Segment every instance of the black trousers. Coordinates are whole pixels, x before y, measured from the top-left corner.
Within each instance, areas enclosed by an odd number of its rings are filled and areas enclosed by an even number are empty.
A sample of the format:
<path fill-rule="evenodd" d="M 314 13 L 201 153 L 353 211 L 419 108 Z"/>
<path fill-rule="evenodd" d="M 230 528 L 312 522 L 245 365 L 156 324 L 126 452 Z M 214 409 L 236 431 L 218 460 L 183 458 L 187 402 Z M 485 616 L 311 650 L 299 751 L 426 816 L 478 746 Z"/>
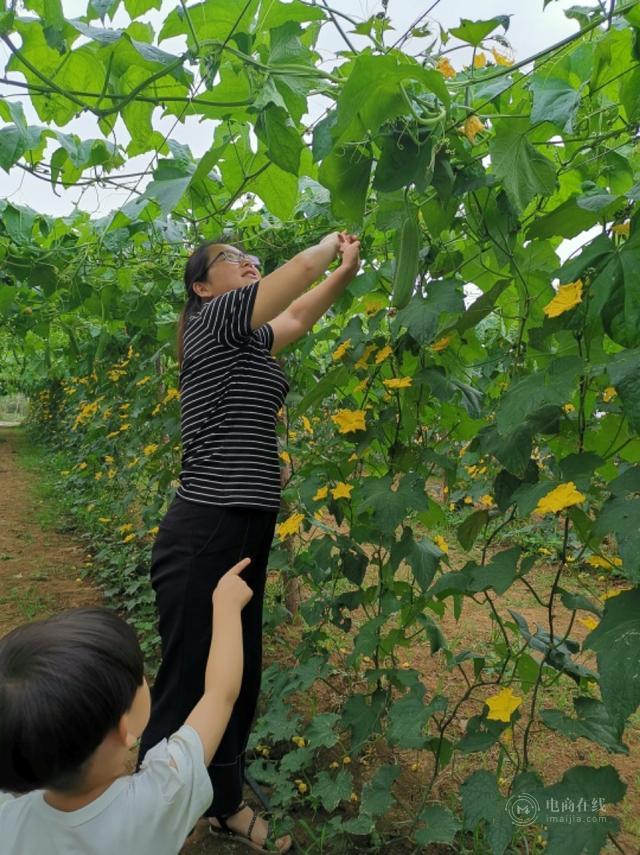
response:
<path fill-rule="evenodd" d="M 217 507 L 189 502 L 176 496 L 161 524 L 152 552 L 151 580 L 156 596 L 163 658 L 152 691 L 151 717 L 141 741 L 138 765 L 149 748 L 178 730 L 203 694 L 205 669 L 212 635 L 212 593 L 222 575 L 241 558 L 251 557 L 252 562 L 241 574 L 254 593 L 242 613 L 244 668 L 240 693 L 227 728 L 209 769 L 214 795 L 207 816 L 232 814 L 242 800 L 245 752 L 260 689 L 262 656 L 262 614 L 267 562 L 278 512 L 232 506 Z"/>

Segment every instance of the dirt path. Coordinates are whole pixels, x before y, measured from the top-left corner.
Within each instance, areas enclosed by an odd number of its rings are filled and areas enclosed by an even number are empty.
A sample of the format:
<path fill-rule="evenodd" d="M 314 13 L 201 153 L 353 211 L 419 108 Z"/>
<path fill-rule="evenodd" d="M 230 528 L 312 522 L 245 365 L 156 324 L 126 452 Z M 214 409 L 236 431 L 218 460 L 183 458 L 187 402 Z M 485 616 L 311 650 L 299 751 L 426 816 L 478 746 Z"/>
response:
<path fill-rule="evenodd" d="M 2 522 L 0 529 L 0 635 L 23 622 L 48 615 L 67 608 L 101 604 L 101 594 L 78 576 L 89 557 L 81 543 L 56 530 L 54 526 L 43 526 L 42 511 L 45 503 L 37 494 L 37 476 L 25 470 L 19 463 L 20 449 L 25 446 L 26 440 L 20 428 L 1 426 L 0 431 L 0 518 Z"/>

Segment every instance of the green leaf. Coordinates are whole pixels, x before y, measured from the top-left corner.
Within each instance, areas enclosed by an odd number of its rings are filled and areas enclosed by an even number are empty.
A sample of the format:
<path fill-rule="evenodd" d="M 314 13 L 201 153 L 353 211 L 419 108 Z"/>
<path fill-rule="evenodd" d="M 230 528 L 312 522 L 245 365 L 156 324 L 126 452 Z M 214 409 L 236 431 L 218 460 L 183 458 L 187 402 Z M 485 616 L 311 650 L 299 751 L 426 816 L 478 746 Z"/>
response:
<path fill-rule="evenodd" d="M 441 843 L 453 846 L 455 836 L 461 827 L 461 823 L 449 809 L 441 805 L 435 804 L 427 807 L 421 812 L 418 818 L 419 825 L 414 834 L 414 839 L 418 845 L 425 847 L 432 843 Z"/>
<path fill-rule="evenodd" d="M 464 754 L 487 750 L 494 745 L 495 745 L 503 731 L 509 728 L 510 723 L 488 719 L 482 715 L 471 716 L 468 722 L 465 735 L 457 743 L 456 748 Z"/>
<path fill-rule="evenodd" d="M 598 220 L 598 213 L 579 207 L 576 201 L 576 197 L 571 197 L 545 215 L 535 218 L 526 233 L 528 239 L 545 239 L 558 236 L 569 238 L 574 237 L 594 225 Z"/>
<path fill-rule="evenodd" d="M 364 131 L 376 132 L 383 123 L 406 111 L 407 107 L 402 94 L 401 84 L 410 81 L 418 83 L 428 92 L 432 92 L 445 104 L 449 104 L 449 95 L 442 76 L 435 70 L 423 68 L 419 63 L 397 50 L 391 50 L 382 55 L 375 55 L 368 49 L 359 54 L 354 62 L 349 76 L 338 98 L 336 122 L 333 131 L 336 142 L 361 139 Z"/>
<path fill-rule="evenodd" d="M 607 366 L 608 374 L 622 401 L 624 410 L 631 426 L 636 431 L 640 431 L 640 348 L 615 354 Z"/>
<path fill-rule="evenodd" d="M 256 134 L 266 146 L 267 154 L 273 162 L 286 172 L 290 172 L 297 177 L 300 166 L 300 157 L 303 146 L 300 132 L 294 126 L 285 110 L 270 103 L 260 114 L 255 126 Z"/>
<path fill-rule="evenodd" d="M 350 696 L 343 707 L 342 724 L 352 732 L 352 751 L 357 754 L 372 734 L 380 732 L 380 721 L 384 708 L 386 692 L 377 690 L 370 697 L 357 694 Z"/>
<path fill-rule="evenodd" d="M 423 748 L 425 744 L 425 727 L 431 713 L 423 700 L 424 693 L 410 692 L 393 703 L 389 711 L 389 727 L 387 734 L 390 743 L 401 748 Z"/>
<path fill-rule="evenodd" d="M 586 766 L 577 766 L 566 771 L 560 782 L 547 787 L 539 793 L 533 793 L 543 811 L 537 820 L 547 826 L 548 844 L 545 851 L 550 855 L 600 855 L 607 841 L 608 835 L 619 831 L 620 825 L 618 819 L 600 812 L 600 806 L 619 802 L 627 789 L 612 765 L 593 768 Z M 570 822 L 571 815 L 581 815 L 583 822 Z M 596 816 L 602 818 L 595 821 Z"/>
<path fill-rule="evenodd" d="M 394 328 L 406 327 L 410 335 L 420 344 L 430 343 L 435 338 L 444 315 L 464 312 L 464 301 L 460 281 L 453 279 L 448 279 L 429 281 L 427 298 L 415 294 L 407 306 L 399 311 L 393 323 Z"/>
<path fill-rule="evenodd" d="M 395 491 L 391 489 L 393 481 L 392 477 L 388 475 L 381 478 L 366 478 L 358 490 L 359 508 L 364 511 L 371 511 L 375 522 L 383 532 L 391 534 L 396 528 L 408 515 L 409 510 L 424 510 L 427 505 L 427 498 L 424 492 L 424 482 L 415 474 L 402 476 Z"/>
<path fill-rule="evenodd" d="M 532 125 L 541 122 L 550 122 L 554 124 L 562 131 L 573 132 L 574 119 L 580 103 L 580 94 L 564 80 L 535 74 L 530 85 L 533 96 L 533 104 L 530 121 Z"/>
<path fill-rule="evenodd" d="M 400 775 L 400 768 L 396 765 L 385 765 L 377 768 L 372 779 L 364 785 L 362 792 L 361 812 L 372 817 L 378 817 L 384 815 L 391 807 L 395 801 L 390 788 Z"/>
<path fill-rule="evenodd" d="M 597 743 L 614 753 L 629 754 L 628 747 L 620 742 L 618 730 L 614 725 L 604 704 L 592 697 L 575 697 L 573 701 L 578 718 L 572 718 L 560 710 L 545 708 L 540 711 L 540 718 L 547 727 L 558 732 L 574 741 L 582 737 Z"/>
<path fill-rule="evenodd" d="M 638 660 L 640 656 L 640 589 L 635 588 L 606 599 L 604 613 L 599 624 L 585 639 L 584 646 L 596 651 L 599 671 L 602 700 L 616 729 L 618 737 L 622 734 L 628 719 L 635 711 L 640 703 L 640 674 L 638 670 Z"/>
<path fill-rule="evenodd" d="M 160 9 L 162 4 L 162 0 L 124 0 L 124 4 L 127 12 L 132 19 L 134 19 L 144 14 L 151 9 Z"/>
<path fill-rule="evenodd" d="M 309 747 L 313 749 L 317 749 L 322 747 L 329 748 L 337 743 L 338 737 L 335 731 L 335 727 L 340 719 L 339 714 L 329 712 L 316 714 L 305 732 L 305 737 L 308 741 Z"/>
<path fill-rule="evenodd" d="M 362 222 L 372 163 L 372 156 L 368 146 L 356 145 L 354 146 L 341 146 L 335 149 L 323 160 L 318 175 L 319 181 L 331 192 L 331 205 L 336 218 L 356 227 Z"/>
<path fill-rule="evenodd" d="M 593 534 L 596 539 L 600 540 L 609 533 L 613 533 L 617 540 L 619 552 L 623 560 L 624 573 L 626 577 L 636 582 L 640 582 L 640 528 L 638 524 L 640 509 L 640 498 L 622 495 L 609 498 L 602 507 L 593 525 Z"/>
<path fill-rule="evenodd" d="M 556 184 L 556 173 L 554 164 L 537 150 L 528 140 L 526 136 L 530 128 L 529 123 L 516 120 L 501 120 L 495 122 L 496 135 L 490 146 L 490 154 L 494 173 L 501 182 L 512 204 L 517 211 L 523 211 L 536 195 L 547 196 L 554 192 Z"/>
<path fill-rule="evenodd" d="M 460 790 L 462 799 L 464 819 L 464 830 L 475 831 L 480 823 L 484 822 L 484 832 L 487 842 L 491 848 L 492 855 L 502 855 L 511 841 L 516 828 L 506 810 L 506 800 L 501 794 L 498 788 L 496 776 L 485 770 L 479 770 L 470 775 L 461 785 Z"/>
<path fill-rule="evenodd" d="M 341 801 L 345 801 L 349 799 L 353 790 L 353 778 L 350 772 L 345 769 L 341 769 L 333 779 L 327 771 L 321 771 L 313 785 L 312 790 L 315 797 L 319 798 L 324 810 L 330 813 L 334 811 Z"/>
<path fill-rule="evenodd" d="M 475 47 L 479 46 L 484 39 L 500 25 L 506 30 L 509 28 L 509 16 L 503 15 L 487 20 L 479 20 L 473 21 L 465 18 L 461 18 L 459 26 L 449 29 L 450 34 Z"/>
<path fill-rule="evenodd" d="M 462 547 L 466 550 L 470 550 L 477 537 L 485 526 L 489 518 L 489 514 L 487 510 L 481 509 L 473 512 L 458 526 L 457 531 L 458 539 Z"/>

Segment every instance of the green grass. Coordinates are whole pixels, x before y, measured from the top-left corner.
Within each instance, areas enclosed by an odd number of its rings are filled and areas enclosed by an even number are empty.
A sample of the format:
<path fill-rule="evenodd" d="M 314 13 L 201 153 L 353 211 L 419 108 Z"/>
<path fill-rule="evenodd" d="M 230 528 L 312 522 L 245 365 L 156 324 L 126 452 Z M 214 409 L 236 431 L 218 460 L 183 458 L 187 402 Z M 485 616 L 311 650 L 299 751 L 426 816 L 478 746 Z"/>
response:
<path fill-rule="evenodd" d="M 10 606 L 16 608 L 22 618 L 26 621 L 32 620 L 40 615 L 44 612 L 51 611 L 54 605 L 53 599 L 49 596 L 41 594 L 36 586 L 20 587 L 16 586 L 9 589 L 7 593 L 0 597 L 0 606 Z"/>

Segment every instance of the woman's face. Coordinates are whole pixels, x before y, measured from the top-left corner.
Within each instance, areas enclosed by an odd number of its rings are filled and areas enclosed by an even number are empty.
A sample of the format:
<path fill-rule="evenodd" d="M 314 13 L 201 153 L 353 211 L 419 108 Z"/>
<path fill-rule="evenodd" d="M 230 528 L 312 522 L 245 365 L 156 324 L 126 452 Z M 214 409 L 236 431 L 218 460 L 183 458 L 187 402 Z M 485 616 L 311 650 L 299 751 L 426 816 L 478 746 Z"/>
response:
<path fill-rule="evenodd" d="M 241 251 L 232 246 L 223 244 L 216 244 L 209 247 L 209 264 L 205 282 L 194 283 L 194 289 L 203 297 L 213 297 L 250 284 L 260 279 L 259 269 L 253 261 Z"/>

